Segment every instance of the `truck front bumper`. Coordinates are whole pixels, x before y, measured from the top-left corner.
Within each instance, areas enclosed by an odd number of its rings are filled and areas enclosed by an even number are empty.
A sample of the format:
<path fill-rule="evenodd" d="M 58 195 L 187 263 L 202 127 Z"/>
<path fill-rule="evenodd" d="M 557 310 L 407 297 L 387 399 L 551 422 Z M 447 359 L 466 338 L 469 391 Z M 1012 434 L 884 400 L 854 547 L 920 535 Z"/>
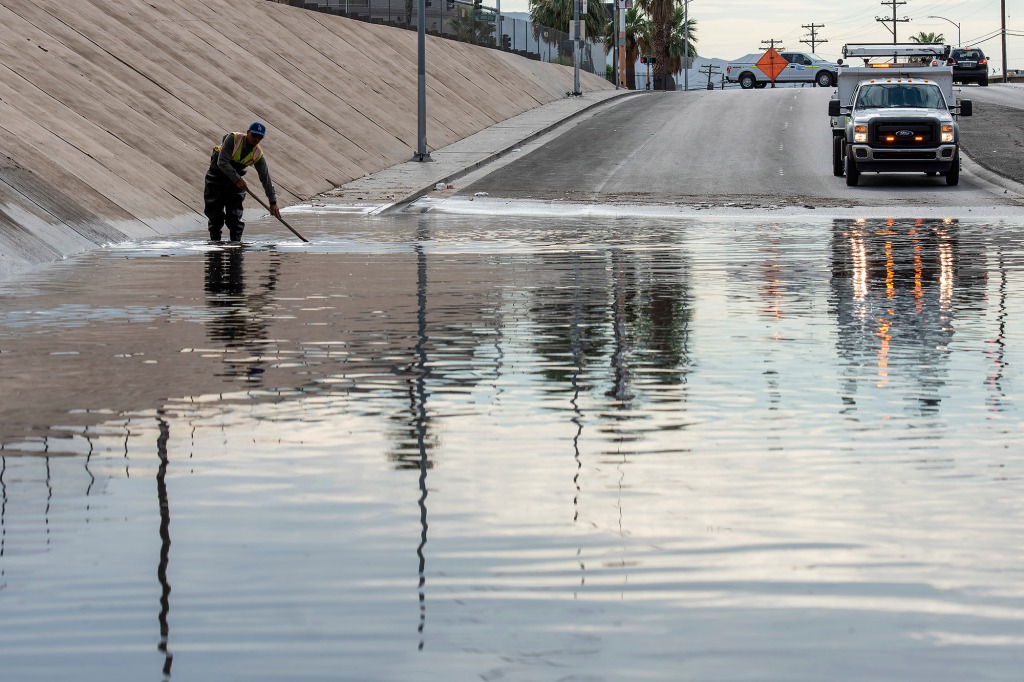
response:
<path fill-rule="evenodd" d="M 931 148 L 910 148 L 906 149 L 892 148 L 874 148 L 865 144 L 852 144 L 847 152 L 852 156 L 859 171 L 876 172 L 948 172 L 957 160 L 957 144 L 946 144 Z"/>

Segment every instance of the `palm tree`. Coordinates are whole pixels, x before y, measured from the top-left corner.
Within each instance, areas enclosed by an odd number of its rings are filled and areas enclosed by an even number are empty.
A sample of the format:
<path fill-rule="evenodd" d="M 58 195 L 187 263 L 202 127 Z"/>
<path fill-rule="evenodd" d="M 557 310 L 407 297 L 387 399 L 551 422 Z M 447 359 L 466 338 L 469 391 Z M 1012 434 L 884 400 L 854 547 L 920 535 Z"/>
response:
<path fill-rule="evenodd" d="M 945 38 L 942 33 L 926 32 L 923 31 L 914 36 L 910 36 L 909 40 L 916 43 L 922 44 L 941 43 L 945 43 Z"/>
<path fill-rule="evenodd" d="M 926 32 L 923 31 L 914 36 L 910 36 L 909 40 L 916 43 L 922 44 L 945 43 L 945 38 L 942 33 Z M 930 62 L 930 57 L 922 57 L 912 60 L 913 62 L 926 65 Z"/>
<path fill-rule="evenodd" d="M 667 73 L 679 73 L 686 65 L 684 57 L 699 57 L 695 45 L 697 41 L 696 32 L 697 21 L 692 18 L 687 18 L 684 32 L 684 8 L 677 5 L 673 12 L 669 43 L 669 56 Z"/>
<path fill-rule="evenodd" d="M 635 65 L 642 51 L 649 50 L 651 45 L 650 34 L 650 21 L 638 6 L 626 10 L 625 19 L 625 56 L 624 60 L 626 75 L 626 85 L 628 89 L 636 89 Z M 610 21 L 605 31 L 605 45 L 607 49 L 613 49 L 615 44 L 615 26 Z"/>
<path fill-rule="evenodd" d="M 561 32 L 567 32 L 569 28 L 569 22 L 575 18 L 575 0 L 530 0 L 530 14 L 536 30 L 537 26 L 552 28 Z M 585 35 L 594 38 L 604 35 L 606 26 L 609 22 L 604 5 L 600 1 L 588 2 L 588 11 L 585 17 L 581 15 L 581 20 L 585 26 Z"/>
<path fill-rule="evenodd" d="M 656 57 L 654 74 L 655 86 L 667 90 L 669 84 L 666 76 L 670 71 L 671 54 L 670 50 L 675 18 L 677 9 L 682 11 L 683 0 L 639 0 L 639 6 L 650 16 L 651 28 L 651 53 Z M 680 31 L 682 26 L 681 15 L 678 24 Z"/>

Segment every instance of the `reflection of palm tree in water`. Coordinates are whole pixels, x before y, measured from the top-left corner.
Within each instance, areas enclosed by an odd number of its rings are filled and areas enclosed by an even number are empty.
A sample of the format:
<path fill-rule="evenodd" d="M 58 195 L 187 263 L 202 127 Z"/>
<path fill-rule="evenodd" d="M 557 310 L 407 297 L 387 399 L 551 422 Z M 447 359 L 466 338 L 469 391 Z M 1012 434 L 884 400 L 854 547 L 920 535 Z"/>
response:
<path fill-rule="evenodd" d="M 267 336 L 266 311 L 273 303 L 280 270 L 280 255 L 275 251 L 270 251 L 270 267 L 257 292 L 247 294 L 244 264 L 244 248 L 238 247 L 207 251 L 206 255 L 205 286 L 207 302 L 212 314 L 207 326 L 207 334 L 211 340 L 223 342 L 228 350 L 244 349 L 246 356 L 260 356 L 267 348 Z M 261 361 L 247 362 L 241 366 L 226 361 L 227 376 L 243 376 L 249 380 L 259 380 L 265 370 Z"/>

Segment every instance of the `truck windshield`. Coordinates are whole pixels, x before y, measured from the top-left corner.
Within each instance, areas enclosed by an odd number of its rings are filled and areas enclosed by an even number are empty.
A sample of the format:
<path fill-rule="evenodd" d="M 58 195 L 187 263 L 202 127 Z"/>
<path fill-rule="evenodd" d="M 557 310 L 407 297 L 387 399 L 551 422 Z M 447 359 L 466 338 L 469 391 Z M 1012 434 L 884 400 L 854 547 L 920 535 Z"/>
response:
<path fill-rule="evenodd" d="M 940 89 L 932 84 L 880 83 L 882 84 L 869 84 L 860 88 L 855 105 L 856 108 L 922 108 L 945 109 L 945 103 Z"/>

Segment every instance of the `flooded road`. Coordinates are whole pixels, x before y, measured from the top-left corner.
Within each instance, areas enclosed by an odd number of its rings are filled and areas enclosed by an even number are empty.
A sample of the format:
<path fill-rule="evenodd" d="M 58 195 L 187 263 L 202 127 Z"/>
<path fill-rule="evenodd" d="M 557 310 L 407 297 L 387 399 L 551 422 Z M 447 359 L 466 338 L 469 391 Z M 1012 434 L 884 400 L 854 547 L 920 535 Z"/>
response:
<path fill-rule="evenodd" d="M 1024 665 L 1024 566 L 1018 556 L 1024 518 L 1024 462 L 1020 450 L 1024 317 L 1024 226 L 1016 222 L 886 219 L 509 218 L 406 216 L 348 219 L 343 240 L 310 229 L 311 245 L 254 239 L 242 249 L 217 249 L 199 241 L 124 244 L 3 285 L 0 312 L 0 666 L 10 680 L 843 680 L 1018 680 Z"/>

